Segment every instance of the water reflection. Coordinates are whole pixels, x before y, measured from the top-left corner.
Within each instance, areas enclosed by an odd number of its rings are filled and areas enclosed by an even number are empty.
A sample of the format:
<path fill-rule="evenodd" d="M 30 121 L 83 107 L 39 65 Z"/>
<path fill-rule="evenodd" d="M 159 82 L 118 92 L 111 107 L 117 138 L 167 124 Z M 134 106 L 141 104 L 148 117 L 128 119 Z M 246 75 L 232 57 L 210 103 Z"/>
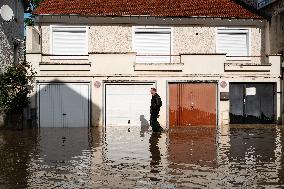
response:
<path fill-rule="evenodd" d="M 109 127 L 103 132 L 101 128 L 86 129 L 82 128 L 66 128 L 56 129 L 47 128 L 38 130 L 12 131 L 0 131 L 0 188 L 235 188 L 261 188 L 266 187 L 279 188 L 283 187 L 284 177 L 284 164 L 283 151 L 284 141 L 283 137 L 284 128 L 273 126 L 238 126 L 233 127 L 222 127 L 217 130 L 212 127 L 193 127 L 186 129 L 178 129 L 170 130 L 166 133 L 159 133 L 145 132 L 141 138 L 141 127 Z"/>
<path fill-rule="evenodd" d="M 149 144 L 150 144 L 149 148 L 151 155 L 151 159 L 150 164 L 151 168 L 150 172 L 153 173 L 160 173 L 159 166 L 161 162 L 161 153 L 158 144 L 161 137 L 161 133 L 152 133 L 150 138 L 149 140 Z M 161 179 L 154 177 L 150 177 L 151 180 L 157 181 L 161 180 Z"/>

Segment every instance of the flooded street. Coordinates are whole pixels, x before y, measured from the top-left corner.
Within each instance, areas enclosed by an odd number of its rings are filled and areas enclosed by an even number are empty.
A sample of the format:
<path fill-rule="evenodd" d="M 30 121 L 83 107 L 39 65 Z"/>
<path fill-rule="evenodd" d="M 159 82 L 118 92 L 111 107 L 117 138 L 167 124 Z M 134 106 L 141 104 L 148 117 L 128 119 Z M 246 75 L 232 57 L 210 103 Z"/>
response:
<path fill-rule="evenodd" d="M 194 127 L 187 129 L 176 129 L 160 134 L 149 132 L 139 128 L 115 127 L 108 127 L 104 133 L 100 128 L 85 129 L 81 128 L 45 128 L 37 130 L 12 131 L 4 130 L 0 131 L 0 188 L 91 188 L 284 188 L 284 158 L 282 154 L 284 143 L 284 126 L 226 126 L 216 130 L 212 127 Z"/>

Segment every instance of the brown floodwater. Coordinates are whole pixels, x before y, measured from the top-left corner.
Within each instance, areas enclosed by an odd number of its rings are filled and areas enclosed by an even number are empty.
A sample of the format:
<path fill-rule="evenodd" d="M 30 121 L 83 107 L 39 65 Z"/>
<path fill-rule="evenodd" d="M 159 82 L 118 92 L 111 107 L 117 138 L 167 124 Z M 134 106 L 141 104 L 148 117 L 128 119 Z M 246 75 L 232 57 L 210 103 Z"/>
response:
<path fill-rule="evenodd" d="M 31 129 L 19 131 L 0 130 L 0 188 L 22 189 L 31 188 L 152 188 L 284 188 L 284 126 L 267 126 L 257 125 L 255 126 L 228 126 L 217 129 L 212 127 L 194 127 L 186 129 L 174 129 L 161 134 L 149 132 L 145 128 L 127 127 L 107 127 L 106 132 L 99 128 L 86 129 L 82 128 L 53 128 Z"/>

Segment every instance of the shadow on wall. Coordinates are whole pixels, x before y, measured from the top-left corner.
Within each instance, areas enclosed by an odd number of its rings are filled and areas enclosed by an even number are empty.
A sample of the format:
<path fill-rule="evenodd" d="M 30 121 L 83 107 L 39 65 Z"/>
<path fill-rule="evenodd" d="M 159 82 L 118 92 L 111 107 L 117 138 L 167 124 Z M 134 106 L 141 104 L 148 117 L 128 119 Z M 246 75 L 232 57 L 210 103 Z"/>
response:
<path fill-rule="evenodd" d="M 140 135 L 142 137 L 144 137 L 145 133 L 149 131 L 150 124 L 149 124 L 148 120 L 146 120 L 144 115 L 140 115 L 140 120 L 141 124 Z"/>
<path fill-rule="evenodd" d="M 91 103 L 91 87 L 90 83 L 68 83 L 57 80 L 52 81 L 47 83 L 37 83 L 37 94 L 30 97 L 32 102 L 36 102 L 34 107 L 29 111 L 31 115 L 26 115 L 29 119 L 27 120 L 29 126 L 50 127 L 61 127 L 65 128 L 74 127 L 79 127 L 98 126 L 100 118 L 101 113 L 101 109 L 95 104 Z"/>

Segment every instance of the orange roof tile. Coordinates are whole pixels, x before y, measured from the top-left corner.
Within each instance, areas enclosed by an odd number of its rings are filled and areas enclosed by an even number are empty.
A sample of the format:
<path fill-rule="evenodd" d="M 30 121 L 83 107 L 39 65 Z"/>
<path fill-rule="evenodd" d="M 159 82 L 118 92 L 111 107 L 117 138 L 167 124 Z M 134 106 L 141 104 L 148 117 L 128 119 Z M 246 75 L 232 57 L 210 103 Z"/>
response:
<path fill-rule="evenodd" d="M 88 16 L 117 16 L 140 15 L 170 17 L 207 17 L 230 18 L 244 18 L 263 19 L 263 17 L 245 8 L 237 3 L 233 0 L 44 0 L 34 12 L 34 14 L 40 15 L 44 14 L 57 15 L 67 15 L 74 14 Z"/>

